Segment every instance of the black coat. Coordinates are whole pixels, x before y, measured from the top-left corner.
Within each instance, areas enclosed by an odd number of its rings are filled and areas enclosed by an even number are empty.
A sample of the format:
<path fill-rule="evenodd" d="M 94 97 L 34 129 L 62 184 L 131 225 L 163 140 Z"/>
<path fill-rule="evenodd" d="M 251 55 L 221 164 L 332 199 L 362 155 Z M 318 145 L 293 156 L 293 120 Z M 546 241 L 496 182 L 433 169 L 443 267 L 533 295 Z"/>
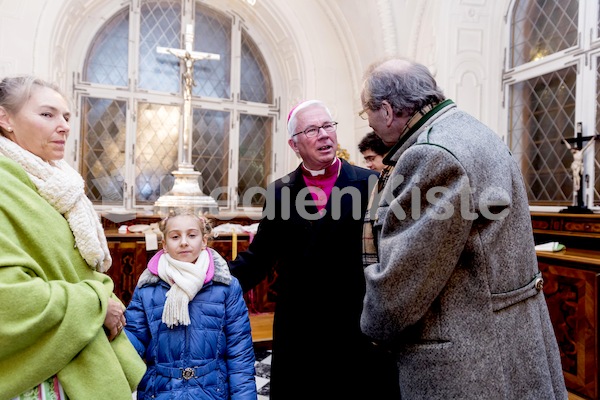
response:
<path fill-rule="evenodd" d="M 277 293 L 274 318 L 270 394 L 272 400 L 288 400 L 297 398 L 324 399 L 362 398 L 375 399 L 398 399 L 396 370 L 391 357 L 373 345 L 360 329 L 360 318 L 365 290 L 365 281 L 361 259 L 363 219 L 371 187 L 376 181 L 376 173 L 344 162 L 322 218 L 315 218 L 317 211 L 306 188 L 300 167 L 293 172 L 269 185 L 266 203 L 258 230 L 248 250 L 240 253 L 230 265 L 233 275 L 239 279 L 245 292 L 257 285 L 274 269 L 276 276 L 272 289 Z M 296 200 L 299 195 L 309 206 L 296 207 Z M 312 384 L 326 388 L 317 391 Z M 339 189 L 350 194 L 337 195 Z"/>

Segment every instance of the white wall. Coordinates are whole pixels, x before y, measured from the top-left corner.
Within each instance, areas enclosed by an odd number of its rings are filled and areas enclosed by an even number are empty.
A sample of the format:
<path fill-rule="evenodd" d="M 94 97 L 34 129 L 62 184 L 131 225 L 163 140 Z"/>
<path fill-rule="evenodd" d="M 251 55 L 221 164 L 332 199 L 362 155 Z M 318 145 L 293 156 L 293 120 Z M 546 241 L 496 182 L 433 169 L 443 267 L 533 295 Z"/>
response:
<path fill-rule="evenodd" d="M 297 158 L 287 148 L 284 126 L 288 111 L 299 99 L 318 98 L 328 102 L 339 125 L 338 141 L 350 152 L 352 160 L 360 166 L 363 162 L 355 145 L 369 129 L 367 123 L 356 116 L 360 108 L 359 94 L 362 74 L 368 64 L 383 56 L 397 54 L 410 57 L 431 67 L 447 96 L 496 130 L 502 117 L 501 100 L 501 78 L 503 54 L 503 18 L 510 0 L 258 0 L 253 8 L 242 0 L 204 0 L 207 4 L 233 12 L 241 17 L 269 63 L 277 70 L 274 83 L 282 94 L 280 124 L 281 133 L 274 146 L 286 155 L 283 169 L 293 169 L 297 164 Z M 33 73 L 58 82 L 68 92 L 72 83 L 72 72 L 81 70 L 89 42 L 100 25 L 117 10 L 130 3 L 126 0 L 0 0 L 0 74 Z"/>

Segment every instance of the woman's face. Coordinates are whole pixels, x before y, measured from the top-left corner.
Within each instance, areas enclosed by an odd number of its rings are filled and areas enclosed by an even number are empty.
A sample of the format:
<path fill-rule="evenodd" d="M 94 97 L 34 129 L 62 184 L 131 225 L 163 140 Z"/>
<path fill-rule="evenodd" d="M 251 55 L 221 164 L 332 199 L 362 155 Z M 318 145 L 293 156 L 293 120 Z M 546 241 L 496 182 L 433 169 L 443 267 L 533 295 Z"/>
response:
<path fill-rule="evenodd" d="M 61 160 L 64 156 L 66 141 L 70 132 L 69 120 L 71 115 L 66 101 L 61 94 L 48 87 L 33 86 L 30 97 L 16 114 L 3 116 L 2 121 L 7 137 L 15 143 L 46 161 Z"/>

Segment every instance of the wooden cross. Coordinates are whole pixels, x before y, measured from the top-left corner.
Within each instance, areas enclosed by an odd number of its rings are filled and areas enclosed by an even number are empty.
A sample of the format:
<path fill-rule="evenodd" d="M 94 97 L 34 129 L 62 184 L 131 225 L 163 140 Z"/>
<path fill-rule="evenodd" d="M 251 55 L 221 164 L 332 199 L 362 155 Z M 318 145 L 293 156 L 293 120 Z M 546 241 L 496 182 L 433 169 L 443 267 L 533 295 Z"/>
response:
<path fill-rule="evenodd" d="M 587 209 L 584 200 L 583 191 L 583 185 L 581 185 L 581 176 L 583 176 L 583 156 L 586 149 L 590 147 L 594 140 L 600 137 L 600 135 L 583 136 L 582 131 L 582 123 L 578 122 L 576 126 L 576 137 L 566 139 L 562 139 L 573 155 L 574 159 L 571 167 L 573 174 L 574 190 L 573 195 L 574 197 L 573 206 L 568 209 L 576 213 L 576 209 Z M 584 147 L 583 145 L 584 141 L 590 141 Z M 575 143 L 575 146 L 570 145 Z"/>
<path fill-rule="evenodd" d="M 157 47 L 157 52 L 161 54 L 172 54 L 180 59 L 185 70 L 183 73 L 184 95 L 183 130 L 183 139 L 180 143 L 180 165 L 186 165 L 188 168 L 191 164 L 191 148 L 190 144 L 191 136 L 192 111 L 191 106 L 192 88 L 195 84 L 193 76 L 193 66 L 195 61 L 204 60 L 220 60 L 220 55 L 218 54 L 193 51 L 194 32 L 194 28 L 192 24 L 186 25 L 185 44 L 185 49 Z"/>
<path fill-rule="evenodd" d="M 599 135 L 585 136 L 585 138 L 582 134 L 582 123 L 578 122 L 576 126 L 576 137 L 565 139 L 564 140 L 569 143 L 576 143 L 576 145 L 575 149 L 580 151 L 583 147 L 583 142 L 596 139 Z"/>

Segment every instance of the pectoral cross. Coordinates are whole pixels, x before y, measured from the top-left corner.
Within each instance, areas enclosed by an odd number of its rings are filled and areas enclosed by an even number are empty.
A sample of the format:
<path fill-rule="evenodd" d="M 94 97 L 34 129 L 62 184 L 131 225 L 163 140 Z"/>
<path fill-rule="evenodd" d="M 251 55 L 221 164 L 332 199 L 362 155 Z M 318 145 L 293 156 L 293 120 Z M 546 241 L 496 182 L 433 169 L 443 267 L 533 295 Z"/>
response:
<path fill-rule="evenodd" d="M 191 136 L 192 111 L 191 106 L 192 88 L 195 84 L 193 76 L 194 69 L 193 68 L 195 61 L 204 60 L 220 60 L 220 55 L 218 54 L 193 51 L 194 32 L 194 28 L 192 24 L 186 25 L 185 44 L 185 49 L 157 47 L 157 52 L 161 54 L 170 54 L 179 58 L 183 64 L 184 70 L 182 78 L 183 82 L 184 105 L 183 120 L 183 138 L 180 140 L 179 163 L 189 167 L 191 164 L 191 148 L 190 144 Z"/>

